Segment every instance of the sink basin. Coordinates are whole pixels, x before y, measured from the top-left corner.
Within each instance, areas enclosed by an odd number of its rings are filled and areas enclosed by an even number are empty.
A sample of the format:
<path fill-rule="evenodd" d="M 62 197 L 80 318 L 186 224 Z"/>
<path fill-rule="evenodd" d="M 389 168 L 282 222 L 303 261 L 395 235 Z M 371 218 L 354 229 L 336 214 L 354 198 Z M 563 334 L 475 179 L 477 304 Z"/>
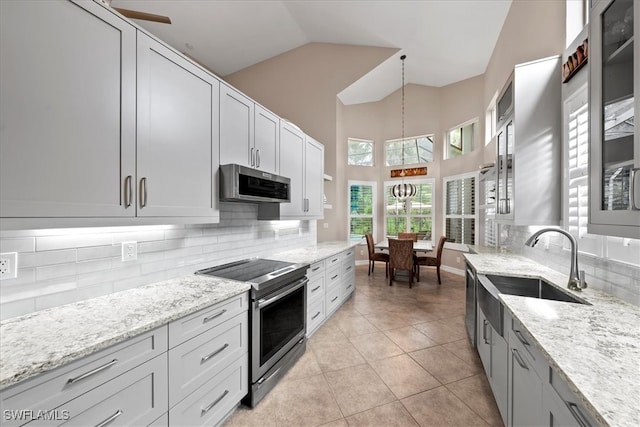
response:
<path fill-rule="evenodd" d="M 499 292 L 505 294 L 560 301 L 582 304 L 590 304 L 564 292 L 557 287 L 541 279 L 505 276 L 493 275 L 486 276 Z"/>

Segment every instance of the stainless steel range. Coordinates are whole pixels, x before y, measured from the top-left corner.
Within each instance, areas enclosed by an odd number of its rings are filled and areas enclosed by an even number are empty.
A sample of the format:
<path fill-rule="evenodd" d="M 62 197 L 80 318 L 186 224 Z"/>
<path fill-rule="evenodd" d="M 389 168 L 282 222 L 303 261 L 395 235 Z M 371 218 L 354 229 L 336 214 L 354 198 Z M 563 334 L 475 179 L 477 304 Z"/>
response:
<path fill-rule="evenodd" d="M 310 264 L 294 264 L 287 262 L 257 258 L 253 258 L 232 263 L 201 270 L 195 273 L 248 282 L 252 285 L 250 296 L 251 303 L 250 314 L 250 378 L 249 393 L 242 402 L 252 407 L 259 402 L 304 352 L 306 348 L 306 271 Z"/>

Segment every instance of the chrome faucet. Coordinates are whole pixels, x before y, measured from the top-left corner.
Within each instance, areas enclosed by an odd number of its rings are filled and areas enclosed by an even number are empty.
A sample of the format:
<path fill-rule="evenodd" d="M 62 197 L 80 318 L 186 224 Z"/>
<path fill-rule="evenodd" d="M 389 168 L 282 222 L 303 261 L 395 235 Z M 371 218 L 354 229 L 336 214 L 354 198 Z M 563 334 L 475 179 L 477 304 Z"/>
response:
<path fill-rule="evenodd" d="M 571 263 L 569 279 L 567 287 L 571 290 L 580 291 L 587 287 L 584 271 L 580 271 L 578 268 L 578 252 L 576 239 L 569 233 L 563 229 L 551 228 L 545 228 L 536 232 L 526 240 L 525 245 L 527 246 L 534 247 L 538 242 L 540 235 L 547 232 L 557 232 L 566 236 L 570 240 L 571 248 Z"/>

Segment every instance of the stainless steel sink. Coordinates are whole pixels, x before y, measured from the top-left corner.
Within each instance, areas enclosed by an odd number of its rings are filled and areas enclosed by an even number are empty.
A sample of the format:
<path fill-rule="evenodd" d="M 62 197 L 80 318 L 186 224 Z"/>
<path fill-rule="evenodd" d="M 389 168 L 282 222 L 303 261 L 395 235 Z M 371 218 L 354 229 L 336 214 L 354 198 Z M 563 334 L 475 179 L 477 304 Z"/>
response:
<path fill-rule="evenodd" d="M 493 275 L 486 275 L 487 279 L 492 283 L 499 292 L 505 294 L 560 301 L 590 305 L 589 303 L 579 299 L 569 294 L 564 292 L 557 287 L 541 279 Z"/>

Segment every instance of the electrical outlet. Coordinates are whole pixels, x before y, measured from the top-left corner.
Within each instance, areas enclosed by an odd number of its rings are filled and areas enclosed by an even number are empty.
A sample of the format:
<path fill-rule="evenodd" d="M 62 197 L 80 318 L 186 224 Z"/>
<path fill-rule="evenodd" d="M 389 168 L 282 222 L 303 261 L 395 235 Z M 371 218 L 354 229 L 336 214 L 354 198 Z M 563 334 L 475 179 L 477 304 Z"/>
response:
<path fill-rule="evenodd" d="M 137 260 L 137 241 L 128 241 L 126 242 L 122 242 L 122 262 Z"/>
<path fill-rule="evenodd" d="M 325 222 L 324 221 L 323 226 L 326 230 L 327 229 L 329 228 L 329 223 Z"/>
<path fill-rule="evenodd" d="M 364 255 L 364 249 L 360 249 L 360 254 L 361 256 Z"/>
<path fill-rule="evenodd" d="M 460 264 L 459 263 L 461 262 L 461 258 L 460 257 L 456 257 L 456 263 Z"/>
<path fill-rule="evenodd" d="M 18 255 L 16 251 L 11 253 L 4 253 L 0 254 L 0 280 L 11 279 L 17 278 Z"/>

